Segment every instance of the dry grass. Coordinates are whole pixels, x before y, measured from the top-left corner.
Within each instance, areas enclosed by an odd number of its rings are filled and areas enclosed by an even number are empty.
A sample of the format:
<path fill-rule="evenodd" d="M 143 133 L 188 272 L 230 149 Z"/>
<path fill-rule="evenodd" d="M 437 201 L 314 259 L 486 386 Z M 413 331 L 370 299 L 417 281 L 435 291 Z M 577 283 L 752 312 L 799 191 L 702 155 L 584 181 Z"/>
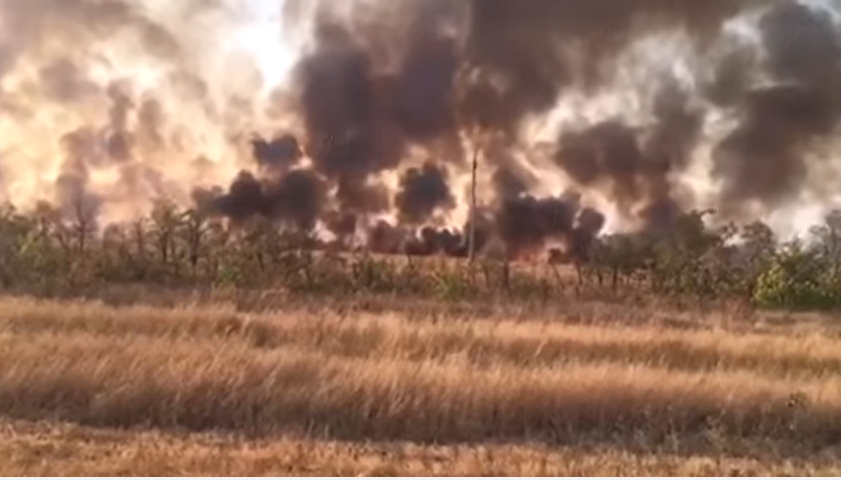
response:
<path fill-rule="evenodd" d="M 841 339 L 833 328 L 776 325 L 772 328 L 699 321 L 693 328 L 672 328 L 661 322 L 581 322 L 572 317 L 487 318 L 350 311 L 311 308 L 247 314 L 230 307 L 111 307 L 95 303 L 0 297 L 0 412 L 5 418 L 0 454 L 14 459 L 0 473 L 218 474 L 307 473 L 327 474 L 388 473 L 407 475 L 430 473 L 539 475 L 622 474 L 816 473 L 841 458 Z M 38 463 L 34 451 L 56 462 Z M 115 442 L 80 440 L 101 435 Z M 242 441 L 241 434 L 263 439 Z"/>
<path fill-rule="evenodd" d="M 328 310 L 315 313 L 303 311 L 266 314 L 241 313 L 232 307 L 162 309 L 149 307 L 113 308 L 94 303 L 52 303 L 19 298 L 0 300 L 0 307 L 7 312 L 0 316 L 0 331 L 18 334 L 45 332 L 68 334 L 86 333 L 119 337 L 151 337 L 240 340 L 264 348 L 298 347 L 344 357 L 425 360 L 463 356 L 476 363 L 511 363 L 514 367 L 574 362 L 636 364 L 680 370 L 759 370 L 765 375 L 785 376 L 789 375 L 814 376 L 841 374 L 841 338 L 814 330 L 771 333 L 740 332 L 719 328 L 693 329 L 666 329 L 661 326 L 591 325 L 566 324 L 561 319 L 534 321 L 510 320 L 505 318 L 489 319 L 429 318 L 425 321 L 411 320 L 400 314 L 338 313 Z"/>
<path fill-rule="evenodd" d="M 273 476 L 296 475 L 331 476 L 417 476 L 440 475 L 471 476 L 477 475 L 532 476 L 682 476 L 741 475 L 759 476 L 796 475 L 838 476 L 841 470 L 828 459 L 817 462 L 729 457 L 725 455 L 683 456 L 664 454 L 634 454 L 620 449 L 565 447 L 550 448 L 538 445 L 427 446 L 404 443 L 350 443 L 285 437 L 265 440 L 250 440 L 230 435 L 214 434 L 184 434 L 156 431 L 121 431 L 89 428 L 65 424 L 0 421 L 0 474 L 12 476 L 34 475 L 43 476 Z"/>

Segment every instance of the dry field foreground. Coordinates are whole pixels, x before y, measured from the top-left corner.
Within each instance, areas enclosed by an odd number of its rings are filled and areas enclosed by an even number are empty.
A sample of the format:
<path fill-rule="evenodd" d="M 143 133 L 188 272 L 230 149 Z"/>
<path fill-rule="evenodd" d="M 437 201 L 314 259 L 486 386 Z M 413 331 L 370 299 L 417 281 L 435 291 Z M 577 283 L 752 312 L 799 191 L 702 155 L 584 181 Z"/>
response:
<path fill-rule="evenodd" d="M 633 325 L 614 310 L 610 322 L 552 315 L 512 319 L 500 316 L 468 317 L 305 308 L 269 313 L 243 313 L 227 306 L 157 307 L 112 307 L 97 303 L 59 302 L 0 297 L 0 459 L 0 475 L 108 475 L 424 474 L 592 475 L 841 474 L 841 336 L 832 321 L 758 327 L 700 320 L 693 328 L 661 321 Z"/>

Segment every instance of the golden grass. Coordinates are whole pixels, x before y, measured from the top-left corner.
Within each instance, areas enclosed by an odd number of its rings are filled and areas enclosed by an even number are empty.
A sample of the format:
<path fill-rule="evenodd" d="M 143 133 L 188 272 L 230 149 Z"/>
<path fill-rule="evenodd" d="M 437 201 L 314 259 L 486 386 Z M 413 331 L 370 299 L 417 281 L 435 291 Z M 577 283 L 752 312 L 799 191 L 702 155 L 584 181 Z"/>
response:
<path fill-rule="evenodd" d="M 580 474 L 726 474 L 736 470 L 770 474 L 810 472 L 841 457 L 841 338 L 832 329 L 720 327 L 714 322 L 699 323 L 692 328 L 672 328 L 656 322 L 632 327 L 625 322 L 583 324 L 570 318 L 446 317 L 309 308 L 246 314 L 229 307 L 111 307 L 91 302 L 60 302 L 0 297 L 0 414 L 11 419 L 0 442 L 0 453 L 22 451 L 8 472 L 131 472 L 260 474 L 265 473 L 390 473 L 408 475 L 429 473 Z M 67 460 L 54 468 L 30 463 L 26 454 L 43 436 L 49 457 L 65 455 L 63 449 L 83 451 L 90 461 Z M 68 431 L 99 432 L 88 427 L 133 429 L 111 432 L 118 440 L 113 449 L 77 441 Z M 231 440 L 236 434 L 260 435 L 263 440 L 247 442 Z M 55 422 L 34 428 L 22 420 Z M 99 464 L 114 456 L 124 459 L 107 466 Z M 763 454 L 790 460 L 771 463 Z"/>
<path fill-rule="evenodd" d="M 664 454 L 637 454 L 610 448 L 548 447 L 536 445 L 425 446 L 406 443 L 352 443 L 287 437 L 259 440 L 248 440 L 233 435 L 211 434 L 184 434 L 156 431 L 122 431 L 89 428 L 59 423 L 37 423 L 0 420 L 0 474 L 7 476 L 257 476 L 311 475 L 316 476 L 417 476 L 443 475 L 466 476 L 695 476 L 734 475 L 756 476 L 799 475 L 838 476 L 841 470 L 828 459 L 814 463 L 794 460 L 758 459 L 731 457 L 723 454 L 683 456 Z"/>
<path fill-rule="evenodd" d="M 48 332 L 67 334 L 84 333 L 132 338 L 136 336 L 243 341 L 259 347 L 272 348 L 295 346 L 345 357 L 428 360 L 460 355 L 479 363 L 510 363 L 521 366 L 572 362 L 614 362 L 624 364 L 641 364 L 681 370 L 701 370 L 744 369 L 775 376 L 798 375 L 806 376 L 841 375 L 841 337 L 816 331 L 784 331 L 775 333 L 735 332 L 723 328 L 667 329 L 661 326 L 593 325 L 567 324 L 562 319 L 530 321 L 499 319 L 428 318 L 423 321 L 411 320 L 400 314 L 338 313 L 329 310 L 316 313 L 301 311 L 255 314 L 241 313 L 230 307 L 162 309 L 142 306 L 116 308 L 90 302 L 46 302 L 23 298 L 0 299 L 0 331 L 18 334 Z"/>

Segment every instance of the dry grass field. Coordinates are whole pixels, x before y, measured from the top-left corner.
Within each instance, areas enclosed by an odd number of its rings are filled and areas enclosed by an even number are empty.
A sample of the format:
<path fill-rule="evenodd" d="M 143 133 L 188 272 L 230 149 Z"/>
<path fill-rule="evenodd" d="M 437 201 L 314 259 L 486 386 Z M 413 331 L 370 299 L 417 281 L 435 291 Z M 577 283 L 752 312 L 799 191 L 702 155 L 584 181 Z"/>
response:
<path fill-rule="evenodd" d="M 624 475 L 841 474 L 841 323 L 830 317 L 749 315 L 720 312 L 662 311 L 594 305 L 535 312 L 513 308 L 462 310 L 413 305 L 400 308 L 347 306 L 339 302 L 266 305 L 184 301 L 182 305 L 114 305 L 103 302 L 1 297 L 0 302 L 0 458 L 0 474 L 9 475 L 309 475 Z"/>

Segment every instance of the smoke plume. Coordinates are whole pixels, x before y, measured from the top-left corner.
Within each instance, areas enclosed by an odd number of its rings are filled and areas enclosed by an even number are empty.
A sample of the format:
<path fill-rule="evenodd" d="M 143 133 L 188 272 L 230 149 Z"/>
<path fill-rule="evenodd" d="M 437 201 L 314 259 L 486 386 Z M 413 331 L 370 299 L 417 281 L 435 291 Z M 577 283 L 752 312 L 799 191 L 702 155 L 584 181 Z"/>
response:
<path fill-rule="evenodd" d="M 809 168 L 805 158 L 811 140 L 829 137 L 838 122 L 841 104 L 839 100 L 841 46 L 838 28 L 828 13 L 796 3 L 783 3 L 769 11 L 760 19 L 759 30 L 768 57 L 767 66 L 771 84 L 749 88 L 743 92 L 737 92 L 740 102 L 740 125 L 717 146 L 715 154 L 715 174 L 724 180 L 723 199 L 725 203 L 755 199 L 773 208 L 800 191 L 807 178 Z"/>
<path fill-rule="evenodd" d="M 841 108 L 841 20 L 838 4 L 827 0 L 426 0 L 283 0 L 273 7 L 283 20 L 267 20 L 265 1 L 243 0 L 160 2 L 152 0 L 0 0 L 0 189 L 3 199 L 29 209 L 48 199 L 69 216 L 83 208 L 102 225 L 131 220 L 148 211 L 160 196 L 240 224 L 260 216 L 283 226 L 337 239 L 338 244 L 386 253 L 465 256 L 471 229 L 480 254 L 502 249 L 512 259 L 561 248 L 569 259 L 587 260 L 599 235 L 609 230 L 667 231 L 682 214 L 692 209 L 717 209 L 721 221 L 774 218 L 781 209 L 833 206 L 841 171 L 828 157 L 837 137 Z M 476 229 L 470 227 L 472 160 L 478 158 Z"/>
<path fill-rule="evenodd" d="M 401 180 L 401 191 L 397 194 L 396 202 L 400 220 L 409 224 L 422 224 L 430 219 L 437 210 L 441 209 L 445 210 L 454 208 L 455 202 L 448 185 L 448 174 L 445 170 L 428 161 L 421 169 L 413 168 L 408 170 Z"/>

